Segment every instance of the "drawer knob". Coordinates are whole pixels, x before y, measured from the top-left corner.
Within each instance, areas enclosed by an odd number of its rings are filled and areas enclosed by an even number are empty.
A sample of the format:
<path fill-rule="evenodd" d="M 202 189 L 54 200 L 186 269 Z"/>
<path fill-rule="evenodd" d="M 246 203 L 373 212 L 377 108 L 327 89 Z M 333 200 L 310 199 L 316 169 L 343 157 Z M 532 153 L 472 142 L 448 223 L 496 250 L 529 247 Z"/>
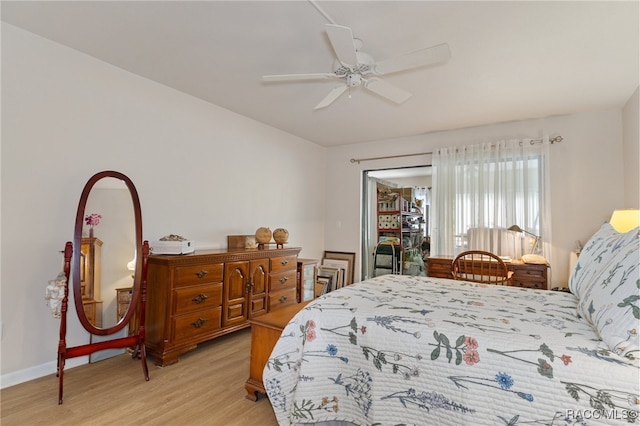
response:
<path fill-rule="evenodd" d="M 199 328 L 203 326 L 207 320 L 202 318 L 199 318 L 198 320 L 192 323 L 192 324 L 195 328 Z"/>
<path fill-rule="evenodd" d="M 283 284 L 287 282 L 288 281 L 288 277 L 283 277 L 280 279 L 280 283 Z"/>
<path fill-rule="evenodd" d="M 196 274 L 198 278 L 202 278 L 206 276 L 208 273 L 208 271 L 204 270 L 202 270 L 196 273 Z"/>
<path fill-rule="evenodd" d="M 285 303 L 287 300 L 288 299 L 287 296 L 283 296 L 279 298 L 279 302 L 281 303 Z"/>
<path fill-rule="evenodd" d="M 204 302 L 208 299 L 208 296 L 206 294 L 200 293 L 200 294 L 192 299 L 196 304 L 200 304 Z"/>
<path fill-rule="evenodd" d="M 288 265 L 289 261 L 286 259 L 285 259 L 281 261 L 281 265 L 284 266 Z"/>

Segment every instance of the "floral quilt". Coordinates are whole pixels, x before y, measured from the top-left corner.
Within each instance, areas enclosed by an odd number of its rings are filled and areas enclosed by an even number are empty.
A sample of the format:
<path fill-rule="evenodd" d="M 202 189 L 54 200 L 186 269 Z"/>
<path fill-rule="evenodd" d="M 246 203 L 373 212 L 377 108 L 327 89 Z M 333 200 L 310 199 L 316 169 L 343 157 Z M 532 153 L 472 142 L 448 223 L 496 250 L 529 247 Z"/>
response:
<path fill-rule="evenodd" d="M 280 425 L 315 423 L 331 421 L 361 425 L 581 425 L 638 423 L 640 370 L 638 366 L 610 351 L 590 324 L 577 314 L 578 299 L 571 293 L 500 286 L 491 286 L 437 278 L 384 275 L 331 292 L 311 302 L 286 326 L 263 372 L 265 388 Z"/>

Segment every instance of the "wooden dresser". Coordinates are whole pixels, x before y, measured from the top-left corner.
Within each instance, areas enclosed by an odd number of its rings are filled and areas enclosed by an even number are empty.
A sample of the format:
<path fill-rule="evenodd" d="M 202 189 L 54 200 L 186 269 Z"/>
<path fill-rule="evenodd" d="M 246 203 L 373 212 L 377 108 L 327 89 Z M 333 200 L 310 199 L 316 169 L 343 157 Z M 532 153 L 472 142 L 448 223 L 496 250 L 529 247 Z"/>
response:
<path fill-rule="evenodd" d="M 149 257 L 148 266 L 146 313 L 146 352 L 153 357 L 157 365 L 162 366 L 177 362 L 181 354 L 196 348 L 197 344 L 234 331 L 249 327 L 251 318 L 297 303 L 297 257 L 301 247 L 230 250 L 208 250 L 186 255 L 153 255 Z"/>
<path fill-rule="evenodd" d="M 548 265 L 540 264 L 527 264 L 519 260 L 513 260 L 510 262 L 506 262 L 508 269 L 514 273 L 508 285 L 513 286 L 540 289 L 548 289 Z M 427 275 L 431 277 L 448 278 L 452 279 L 451 268 L 453 257 L 439 256 L 431 256 L 426 259 L 427 267 Z"/>

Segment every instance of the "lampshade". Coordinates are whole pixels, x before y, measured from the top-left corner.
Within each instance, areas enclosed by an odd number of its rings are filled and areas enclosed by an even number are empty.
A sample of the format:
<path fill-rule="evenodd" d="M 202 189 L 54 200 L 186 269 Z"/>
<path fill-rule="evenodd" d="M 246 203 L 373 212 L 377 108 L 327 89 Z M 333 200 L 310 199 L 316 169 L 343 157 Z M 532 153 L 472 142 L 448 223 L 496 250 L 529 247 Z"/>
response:
<path fill-rule="evenodd" d="M 619 210 L 615 210 L 613 213 L 609 222 L 613 228 L 617 231 L 622 233 L 627 232 L 639 226 L 640 226 L 640 210 L 636 209 L 623 209 Z"/>

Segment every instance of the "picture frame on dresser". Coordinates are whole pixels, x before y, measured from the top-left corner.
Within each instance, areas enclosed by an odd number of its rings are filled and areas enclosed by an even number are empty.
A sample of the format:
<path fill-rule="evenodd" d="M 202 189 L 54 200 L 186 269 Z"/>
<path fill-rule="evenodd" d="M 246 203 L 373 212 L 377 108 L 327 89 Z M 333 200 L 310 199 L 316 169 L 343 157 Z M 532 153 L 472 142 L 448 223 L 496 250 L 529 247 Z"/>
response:
<path fill-rule="evenodd" d="M 347 267 L 345 271 L 344 285 L 348 285 L 353 284 L 354 280 L 355 252 L 326 251 L 324 251 L 322 264 L 324 264 L 325 259 L 330 260 L 342 260 L 347 262 Z"/>

